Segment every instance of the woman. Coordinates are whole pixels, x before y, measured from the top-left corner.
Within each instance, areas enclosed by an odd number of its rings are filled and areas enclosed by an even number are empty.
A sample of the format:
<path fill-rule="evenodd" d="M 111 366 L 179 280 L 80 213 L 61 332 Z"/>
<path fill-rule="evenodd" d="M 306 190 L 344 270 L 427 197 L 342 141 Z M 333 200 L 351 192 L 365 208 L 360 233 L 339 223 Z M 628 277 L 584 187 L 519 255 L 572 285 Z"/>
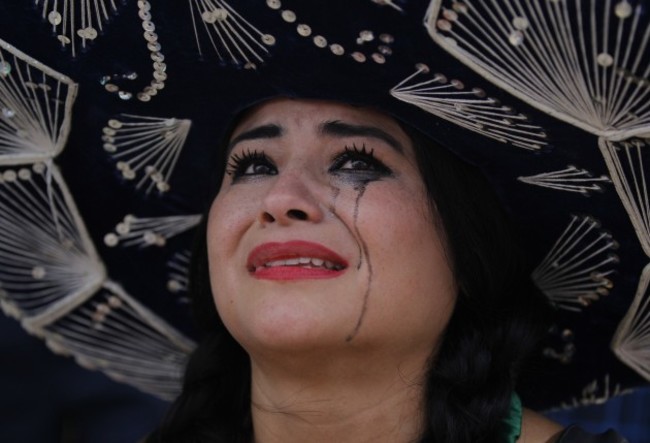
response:
<path fill-rule="evenodd" d="M 469 442 L 516 440 L 521 422 L 517 393 L 534 409 L 593 403 L 647 382 L 647 326 L 650 239 L 644 166 L 648 162 L 647 56 L 649 20 L 643 0 L 615 2 L 491 2 L 379 0 L 303 2 L 296 0 L 198 0 L 118 5 L 104 0 L 73 9 L 72 1 L 0 6 L 3 23 L 0 45 L 0 192 L 1 306 L 57 350 L 149 392 L 172 399 L 178 394 L 179 375 L 193 346 L 191 328 L 184 322 L 188 231 L 206 214 L 196 253 L 192 295 L 203 333 L 186 375 L 184 391 L 159 436 L 163 440 L 267 441 L 270 433 L 278 439 L 379 439 Z M 560 430 L 526 411 L 520 440 L 546 441 Z M 501 205 L 522 232 L 522 253 L 517 246 L 517 231 L 506 224 Z M 218 192 L 209 193 L 207 174 L 219 169 Z M 521 366 L 529 353 L 537 365 L 527 374 Z M 225 140 L 220 159 L 211 161 L 218 139 Z M 554 306 L 551 326 L 544 317 L 546 302 Z M 547 300 L 541 301 L 528 276 L 534 266 L 533 280 Z M 543 347 L 530 354 L 540 336 L 546 335 Z M 571 441 L 579 430 L 571 429 L 561 439 Z"/>
<path fill-rule="evenodd" d="M 513 389 L 520 364 L 540 332 L 539 310 L 545 306 L 525 274 L 505 221 L 478 172 L 385 114 L 372 109 L 331 102 L 280 98 L 260 104 L 240 117 L 226 145 L 227 167 L 207 218 L 206 238 L 201 240 L 202 263 L 197 264 L 195 302 L 200 323 L 206 334 L 189 365 L 183 392 L 156 441 L 355 442 L 543 442 L 556 441 L 562 427 L 526 409 L 523 414 Z M 573 430 L 557 441 L 580 441 Z"/>

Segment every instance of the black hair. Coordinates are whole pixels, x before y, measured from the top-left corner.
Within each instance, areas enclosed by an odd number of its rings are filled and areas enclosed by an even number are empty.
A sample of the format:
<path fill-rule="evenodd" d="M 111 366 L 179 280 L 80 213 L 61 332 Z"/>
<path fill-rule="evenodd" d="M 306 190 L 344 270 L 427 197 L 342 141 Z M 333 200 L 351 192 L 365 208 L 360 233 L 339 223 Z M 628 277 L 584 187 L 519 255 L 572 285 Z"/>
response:
<path fill-rule="evenodd" d="M 433 443 L 496 443 L 503 440 L 501 422 L 508 414 L 517 376 L 523 362 L 545 330 L 542 313 L 546 312 L 546 301 L 533 284 L 515 233 L 492 188 L 478 168 L 466 163 L 419 132 L 402 125 L 412 141 L 421 173 L 433 208 L 442 224 L 449 258 L 459 291 L 455 308 L 437 353 L 431 357 L 424 387 L 425 423 L 420 442 Z M 202 338 L 188 363 L 182 392 L 171 408 L 160 429 L 150 437 L 150 442 L 205 442 L 250 443 L 253 439 L 250 398 L 250 362 L 247 354 L 228 332 L 216 311 L 210 288 L 204 218 L 195 249 L 190 279 L 194 313 Z M 216 179 L 219 184 L 223 175 L 221 170 Z"/>
<path fill-rule="evenodd" d="M 446 330 L 442 344 L 429 369 L 425 396 L 427 424 L 421 442 L 476 442 L 495 443 L 503 440 L 503 420 L 508 414 L 517 378 L 525 361 L 545 333 L 550 316 L 550 308 L 545 298 L 530 278 L 531 268 L 521 247 L 519 236 L 490 184 L 479 169 L 461 160 L 448 150 L 438 146 L 421 133 L 405 128 L 412 140 L 423 180 L 444 229 L 450 262 L 459 290 L 456 306 Z"/>

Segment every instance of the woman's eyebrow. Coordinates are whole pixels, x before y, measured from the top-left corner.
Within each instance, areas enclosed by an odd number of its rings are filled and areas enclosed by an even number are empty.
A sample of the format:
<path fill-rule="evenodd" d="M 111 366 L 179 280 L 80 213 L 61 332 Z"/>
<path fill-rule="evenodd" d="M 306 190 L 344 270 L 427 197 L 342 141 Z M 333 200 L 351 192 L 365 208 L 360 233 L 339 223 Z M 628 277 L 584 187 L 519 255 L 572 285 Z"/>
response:
<path fill-rule="evenodd" d="M 230 153 L 235 146 L 242 141 L 260 139 L 276 138 L 281 136 L 283 132 L 282 128 L 275 124 L 266 124 L 268 125 L 257 126 L 238 135 L 230 141 L 227 148 L 227 152 Z"/>
<path fill-rule="evenodd" d="M 355 125 L 338 121 L 327 121 L 320 125 L 320 131 L 322 134 L 339 137 L 362 136 L 376 138 L 386 143 L 398 152 L 402 154 L 404 153 L 404 149 L 402 145 L 397 139 L 387 132 L 375 126 Z"/>

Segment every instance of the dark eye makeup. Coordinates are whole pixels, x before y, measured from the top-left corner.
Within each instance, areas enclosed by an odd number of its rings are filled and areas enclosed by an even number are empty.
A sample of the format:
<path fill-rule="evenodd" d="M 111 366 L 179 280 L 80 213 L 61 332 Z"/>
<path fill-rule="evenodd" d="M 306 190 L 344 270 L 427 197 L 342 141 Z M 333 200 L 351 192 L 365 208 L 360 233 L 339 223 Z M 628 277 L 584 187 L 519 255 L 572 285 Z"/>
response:
<path fill-rule="evenodd" d="M 393 173 L 391 170 L 375 157 L 373 149 L 368 150 L 364 144 L 360 147 L 353 143 L 352 146 L 345 146 L 344 151 L 334 156 L 329 172 L 340 174 L 357 174 L 381 176 L 387 176 Z"/>
<path fill-rule="evenodd" d="M 232 177 L 233 183 L 244 177 L 264 175 L 277 175 L 277 169 L 269 157 L 263 152 L 249 149 L 241 153 L 236 153 L 231 155 L 226 168 L 226 174 Z"/>
<path fill-rule="evenodd" d="M 353 144 L 349 146 L 345 146 L 343 150 L 332 157 L 328 173 L 353 180 L 371 181 L 392 175 L 392 171 L 374 155 L 374 150 L 366 148 L 365 144 L 359 146 Z M 261 151 L 251 149 L 231 155 L 227 165 L 226 172 L 232 179 L 233 184 L 242 179 L 268 175 L 278 175 L 278 170 L 271 158 Z"/>

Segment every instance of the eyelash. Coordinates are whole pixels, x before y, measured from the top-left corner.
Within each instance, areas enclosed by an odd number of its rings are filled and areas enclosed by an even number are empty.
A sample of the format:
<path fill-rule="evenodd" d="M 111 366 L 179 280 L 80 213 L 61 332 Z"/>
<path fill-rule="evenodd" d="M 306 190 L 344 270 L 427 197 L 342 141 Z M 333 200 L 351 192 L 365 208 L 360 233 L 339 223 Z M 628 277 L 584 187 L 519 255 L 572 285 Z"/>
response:
<path fill-rule="evenodd" d="M 332 166 L 327 170 L 331 173 L 347 174 L 370 174 L 384 176 L 392 174 L 392 171 L 374 156 L 374 149 L 367 149 L 364 143 L 360 148 L 355 143 L 351 146 L 345 146 L 343 151 L 332 158 Z M 275 166 L 272 161 L 263 151 L 251 150 L 250 149 L 238 154 L 232 154 L 228 162 L 226 170 L 226 174 L 232 177 L 233 182 L 247 176 L 264 175 L 261 173 L 245 173 L 250 166 L 265 166 L 270 169 L 268 175 L 276 175 L 277 171 Z M 365 169 L 343 168 L 346 163 L 352 161 L 361 161 L 366 163 L 368 167 Z"/>
<path fill-rule="evenodd" d="M 263 152 L 248 150 L 240 154 L 232 154 L 228 162 L 226 170 L 226 174 L 232 177 L 234 181 L 241 177 L 255 174 L 245 174 L 248 167 L 256 163 L 262 163 L 268 166 L 275 167 L 268 156 Z"/>
<path fill-rule="evenodd" d="M 368 164 L 369 168 L 368 169 L 360 170 L 350 169 L 350 171 L 365 172 L 371 172 L 388 175 L 392 172 L 389 168 L 385 166 L 382 162 L 375 157 L 373 149 L 368 150 L 364 144 L 359 148 L 356 144 L 352 144 L 352 146 L 345 146 L 344 151 L 334 157 L 333 164 L 329 169 L 330 172 L 342 171 L 346 171 L 346 169 L 341 169 L 343 165 L 349 161 L 360 160 Z"/>

